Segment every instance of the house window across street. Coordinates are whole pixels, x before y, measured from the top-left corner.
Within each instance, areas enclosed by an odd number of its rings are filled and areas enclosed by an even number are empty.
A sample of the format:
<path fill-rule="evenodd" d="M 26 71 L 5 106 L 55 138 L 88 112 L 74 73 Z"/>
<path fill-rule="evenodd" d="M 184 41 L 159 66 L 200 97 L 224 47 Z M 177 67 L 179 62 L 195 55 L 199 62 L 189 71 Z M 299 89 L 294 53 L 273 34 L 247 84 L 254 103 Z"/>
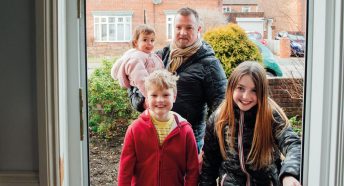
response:
<path fill-rule="evenodd" d="M 231 11 L 231 7 L 223 7 L 223 13 L 230 13 Z"/>
<path fill-rule="evenodd" d="M 167 40 L 172 40 L 172 38 L 174 34 L 174 19 L 175 15 L 166 15 L 166 32 Z"/>
<path fill-rule="evenodd" d="M 94 15 L 94 37 L 96 42 L 126 42 L 131 40 L 131 28 L 132 20 L 131 16 L 121 16 L 108 15 L 102 16 Z"/>
<path fill-rule="evenodd" d="M 246 6 L 242 7 L 242 12 L 250 12 L 251 11 L 249 6 Z"/>

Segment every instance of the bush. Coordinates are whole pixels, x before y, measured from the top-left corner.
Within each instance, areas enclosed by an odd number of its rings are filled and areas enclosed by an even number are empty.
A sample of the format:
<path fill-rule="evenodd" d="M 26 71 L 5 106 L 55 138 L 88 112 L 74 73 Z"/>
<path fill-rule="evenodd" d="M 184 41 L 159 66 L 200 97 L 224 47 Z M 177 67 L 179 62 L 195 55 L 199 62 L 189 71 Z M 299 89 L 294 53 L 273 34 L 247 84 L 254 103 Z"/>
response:
<path fill-rule="evenodd" d="M 208 42 L 212 47 L 214 49 L 215 55 L 221 62 L 223 66 L 227 76 L 228 77 L 234 68 L 239 64 L 244 61 L 251 60 L 262 62 L 262 57 L 258 49 L 253 42 L 249 40 L 244 30 L 235 24 L 227 24 L 229 25 L 216 27 L 207 31 L 203 36 L 204 40 Z"/>
<path fill-rule="evenodd" d="M 289 121 L 292 127 L 294 132 L 296 132 L 300 137 L 302 134 L 302 120 L 301 120 L 296 116 L 294 116 L 290 118 Z"/>
<path fill-rule="evenodd" d="M 113 80 L 110 74 L 110 72 L 113 62 L 107 60 L 103 60 L 100 68 L 95 70 L 89 77 L 88 98 L 89 120 L 89 127 L 91 131 L 95 133 L 99 136 L 106 139 L 110 139 L 117 135 L 122 135 L 125 131 L 126 127 L 130 124 L 132 119 L 136 118 L 138 114 L 131 106 L 127 95 L 127 91 L 119 86 L 118 82 Z"/>

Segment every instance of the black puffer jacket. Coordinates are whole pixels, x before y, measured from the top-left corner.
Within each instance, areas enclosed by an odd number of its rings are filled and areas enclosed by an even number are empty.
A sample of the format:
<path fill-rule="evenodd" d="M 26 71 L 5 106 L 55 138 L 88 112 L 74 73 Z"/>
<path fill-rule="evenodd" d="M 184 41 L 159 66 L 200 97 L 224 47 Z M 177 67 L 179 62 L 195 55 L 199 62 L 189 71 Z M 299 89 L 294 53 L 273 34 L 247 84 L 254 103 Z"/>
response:
<path fill-rule="evenodd" d="M 224 128 L 225 150 L 228 158 L 224 161 L 220 152 L 218 139 L 214 131 L 214 123 L 218 114 L 217 110 L 208 120 L 205 140 L 203 162 L 199 185 L 206 186 L 216 185 L 216 178 L 219 177 L 219 184 L 226 186 L 242 186 L 246 185 L 246 176 L 240 166 L 238 147 L 238 134 L 239 128 L 238 119 L 235 119 L 236 128 L 236 132 L 234 140 L 234 149 L 229 145 L 229 141 L 230 131 L 228 125 Z M 293 131 L 291 127 L 284 128 L 285 124 L 278 113 L 274 111 L 274 117 L 276 121 L 273 124 L 273 133 L 275 141 L 274 156 L 274 162 L 266 167 L 259 170 L 254 170 L 252 166 L 248 164 L 245 164 L 245 168 L 249 174 L 252 186 L 281 185 L 280 179 L 284 176 L 289 175 L 299 179 L 300 173 L 301 149 L 301 141 L 297 134 Z M 250 110 L 244 113 L 244 118 L 242 142 L 245 161 L 251 148 L 252 141 L 254 130 L 256 114 L 256 106 Z M 280 152 L 285 156 L 285 158 L 281 165 L 277 163 L 280 159 Z M 235 118 L 240 118 L 240 112 L 238 108 L 235 108 Z"/>
<path fill-rule="evenodd" d="M 205 131 L 205 124 L 207 116 L 207 109 L 209 109 L 210 113 L 215 110 L 222 100 L 224 98 L 227 81 L 223 68 L 219 60 L 215 56 L 213 49 L 208 44 L 203 41 L 202 45 L 199 50 L 180 66 L 176 71 L 179 78 L 177 85 L 177 99 L 173 106 L 172 110 L 176 112 L 186 119 L 192 126 L 197 142 L 199 142 L 203 139 Z M 170 48 L 166 47 L 157 54 L 162 57 L 165 67 L 169 61 Z"/>

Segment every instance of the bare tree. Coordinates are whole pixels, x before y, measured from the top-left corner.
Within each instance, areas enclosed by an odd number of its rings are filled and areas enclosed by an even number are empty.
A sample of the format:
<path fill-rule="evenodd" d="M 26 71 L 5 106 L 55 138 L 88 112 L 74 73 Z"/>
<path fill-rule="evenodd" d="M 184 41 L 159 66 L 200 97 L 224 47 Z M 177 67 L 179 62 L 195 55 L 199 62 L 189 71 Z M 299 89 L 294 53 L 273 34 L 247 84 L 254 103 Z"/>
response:
<path fill-rule="evenodd" d="M 199 14 L 201 21 L 202 29 L 202 33 L 203 33 L 209 29 L 219 26 L 228 24 L 226 18 L 221 11 L 217 10 L 203 9 L 197 9 L 197 11 Z"/>

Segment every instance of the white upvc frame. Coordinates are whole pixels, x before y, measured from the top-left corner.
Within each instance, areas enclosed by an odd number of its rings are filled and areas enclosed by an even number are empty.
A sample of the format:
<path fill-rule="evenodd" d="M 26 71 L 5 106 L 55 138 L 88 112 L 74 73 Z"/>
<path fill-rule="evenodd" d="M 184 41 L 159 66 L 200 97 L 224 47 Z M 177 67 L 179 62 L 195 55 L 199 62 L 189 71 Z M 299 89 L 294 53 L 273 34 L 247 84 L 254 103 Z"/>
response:
<path fill-rule="evenodd" d="M 241 12 L 250 12 L 251 11 L 251 7 L 249 6 L 243 6 L 241 10 Z"/>
<path fill-rule="evenodd" d="M 341 0 L 309 0 L 308 16 L 307 63 L 305 94 L 304 131 L 304 139 L 303 143 L 304 147 L 303 162 L 303 185 L 321 186 L 326 185 L 343 185 L 343 131 L 343 71 L 343 5 Z"/>
<path fill-rule="evenodd" d="M 231 13 L 232 11 L 232 10 L 231 6 L 223 6 L 223 13 Z"/>
<path fill-rule="evenodd" d="M 174 36 L 174 21 L 175 15 L 171 14 L 167 15 L 166 16 L 166 37 L 168 41 L 171 41 Z M 169 37 L 169 32 L 171 32 L 170 35 L 171 33 L 171 37 Z"/>
<path fill-rule="evenodd" d="M 57 55 L 57 36 L 56 32 L 57 28 L 57 1 L 41 0 L 35 0 L 36 18 L 36 57 L 37 99 L 38 137 L 39 163 L 39 185 L 52 186 L 59 185 L 59 165 L 58 122 L 59 124 L 58 115 L 58 97 L 57 93 L 58 89 L 57 84 L 58 86 Z"/>
<path fill-rule="evenodd" d="M 87 155 L 87 139 L 86 135 L 84 137 L 84 141 L 80 141 L 79 89 L 84 86 L 86 80 L 79 80 L 86 75 L 85 65 L 82 65 L 85 57 L 82 51 L 85 47 L 79 44 L 85 45 L 84 31 L 79 28 L 85 27 L 78 15 L 78 5 L 79 2 L 81 13 L 83 10 L 83 1 L 71 0 L 60 0 L 56 1 L 44 0 L 36 0 L 36 31 L 37 85 L 37 102 L 39 146 L 39 179 L 35 185 L 50 186 L 55 186 L 59 185 L 68 186 L 75 186 L 88 185 L 88 167 L 86 167 L 88 162 Z M 31 174 L 18 172 L 20 173 L 8 175 L 16 178 L 20 178 Z M 87 128 L 84 124 L 84 135 L 87 134 Z M 84 87 L 82 95 L 85 97 L 85 89 Z M 64 179 L 60 181 L 62 173 Z M 59 162 L 63 158 L 65 162 Z"/>
<path fill-rule="evenodd" d="M 94 33 L 93 31 L 95 42 L 127 42 L 131 41 L 132 33 L 132 18 L 133 12 L 129 11 L 94 11 L 93 13 L 92 11 L 93 21 L 93 25 Z M 102 19 L 103 18 L 107 21 L 103 22 L 107 25 L 106 27 L 106 31 L 107 35 L 105 40 L 99 39 L 96 38 L 101 37 L 101 33 L 97 33 L 96 29 L 98 24 L 98 26 L 101 31 Z M 122 23 L 124 27 L 123 38 L 122 40 L 119 40 L 117 36 L 118 28 L 118 20 L 122 18 L 123 19 Z M 110 40 L 109 36 L 110 30 L 109 24 L 110 26 L 110 24 L 115 26 L 115 31 L 116 29 L 115 36 L 115 40 Z M 115 23 L 109 23 L 109 18 L 111 18 L 115 19 Z M 127 26 L 129 25 L 128 31 L 125 27 Z M 98 21 L 100 22 L 96 23 L 96 19 L 100 20 Z M 126 20 L 129 19 L 129 21 Z"/>
<path fill-rule="evenodd" d="M 303 185 L 321 186 L 326 185 L 343 185 L 343 158 L 344 154 L 343 145 L 344 130 L 343 113 L 344 84 L 343 33 L 343 5 L 341 0 L 309 0 L 307 47 L 307 66 L 305 90 L 304 133 Z M 59 126 L 63 120 L 57 111 L 67 106 L 68 112 L 68 122 L 80 122 L 75 118 L 80 116 L 75 114 L 78 101 L 76 90 L 80 85 L 79 80 L 73 79 L 80 75 L 80 51 L 73 38 L 77 32 L 76 26 L 70 26 L 75 22 L 74 5 L 77 1 L 71 0 L 61 7 L 49 0 L 36 0 L 36 16 L 37 24 L 36 28 L 37 48 L 37 82 L 39 145 L 39 183 L 43 186 L 59 185 L 59 168 L 58 164 L 59 150 Z M 69 180 L 65 185 L 82 185 L 82 180 L 84 176 L 81 172 L 80 148 L 72 149 L 81 145 L 74 141 L 68 148 L 68 153 L 73 154 L 75 150 L 76 154 L 70 156 L 67 163 Z M 66 30 L 61 30 L 66 36 L 56 35 L 58 26 L 57 12 L 61 13 L 60 17 L 69 17 L 66 26 Z M 68 65 L 67 70 L 63 68 L 58 69 L 57 62 L 65 59 Z M 68 81 L 67 90 L 60 90 L 59 83 L 64 78 Z M 75 140 L 73 134 L 78 134 L 74 126 L 69 130 L 68 139 Z M 69 98 L 64 98 L 59 95 L 60 91 L 65 91 Z M 68 105 L 59 104 L 62 99 L 68 99 Z M 58 40 L 63 42 L 63 37 L 69 41 L 61 44 L 57 47 Z M 66 58 L 62 57 L 64 53 L 58 53 L 58 49 L 66 52 Z"/>

